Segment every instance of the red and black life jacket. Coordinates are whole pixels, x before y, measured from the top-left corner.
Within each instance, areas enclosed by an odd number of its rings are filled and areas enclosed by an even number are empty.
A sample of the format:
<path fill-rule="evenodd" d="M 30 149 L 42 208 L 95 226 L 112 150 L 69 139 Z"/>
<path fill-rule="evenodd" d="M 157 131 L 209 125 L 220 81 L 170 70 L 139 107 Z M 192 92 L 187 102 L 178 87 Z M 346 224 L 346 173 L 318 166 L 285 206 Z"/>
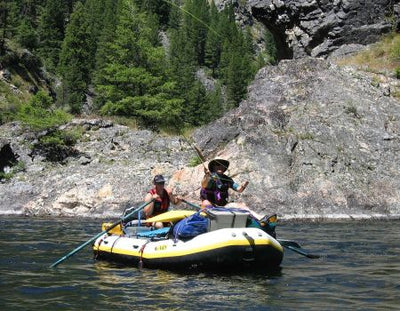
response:
<path fill-rule="evenodd" d="M 170 198 L 168 193 L 164 188 L 161 196 L 154 201 L 153 210 L 153 211 L 152 215 L 147 217 L 148 218 L 167 212 L 170 204 Z M 154 188 L 149 191 L 149 193 L 152 195 L 156 194 L 156 189 Z"/>

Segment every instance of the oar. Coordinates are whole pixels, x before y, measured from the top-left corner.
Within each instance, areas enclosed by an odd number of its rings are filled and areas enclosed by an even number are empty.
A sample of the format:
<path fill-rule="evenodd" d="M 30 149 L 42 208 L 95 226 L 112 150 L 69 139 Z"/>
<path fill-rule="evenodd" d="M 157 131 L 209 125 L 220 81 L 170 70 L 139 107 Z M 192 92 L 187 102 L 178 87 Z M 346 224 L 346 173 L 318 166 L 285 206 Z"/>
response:
<path fill-rule="evenodd" d="M 183 202 L 194 208 L 198 210 L 202 209 L 201 208 L 200 206 L 190 202 L 184 199 L 182 199 Z"/>
<path fill-rule="evenodd" d="M 297 242 L 288 240 L 279 240 L 278 238 L 278 242 L 283 246 L 291 250 L 304 256 L 308 258 L 314 259 L 322 257 L 320 255 L 308 253 L 308 252 L 302 249 L 301 248 L 301 247 Z"/>
<path fill-rule="evenodd" d="M 114 223 L 109 227 L 81 245 L 55 262 L 49 267 L 51 268 L 55 267 L 59 264 L 79 251 L 89 244 L 94 241 L 99 237 L 106 233 L 115 227 L 122 222 L 123 222 L 128 219 L 136 213 L 155 200 L 150 200 L 152 201 L 146 202 L 141 205 L 136 209 L 127 215 L 123 217 L 118 221 Z"/>

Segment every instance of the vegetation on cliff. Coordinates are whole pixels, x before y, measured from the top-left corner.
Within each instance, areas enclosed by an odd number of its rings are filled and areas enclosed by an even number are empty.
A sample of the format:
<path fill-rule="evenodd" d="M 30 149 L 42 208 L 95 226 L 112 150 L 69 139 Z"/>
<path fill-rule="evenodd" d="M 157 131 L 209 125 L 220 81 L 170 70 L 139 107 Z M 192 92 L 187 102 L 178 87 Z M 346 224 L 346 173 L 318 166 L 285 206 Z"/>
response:
<path fill-rule="evenodd" d="M 258 69 L 267 62 L 275 59 L 272 39 L 267 36 L 267 48 L 263 48 L 264 54 L 256 53 L 253 35 L 250 29 L 242 29 L 236 24 L 233 7 L 228 5 L 222 10 L 218 10 L 214 3 L 203 0 L 187 0 L 180 2 L 161 0 L 88 0 L 16 1 L 0 1 L 0 63 L 1 77 L 0 124 L 17 119 L 26 111 L 30 98 L 41 89 L 51 96 L 53 106 L 75 115 L 87 112 L 92 114 L 133 118 L 141 125 L 159 128 L 172 123 L 191 126 L 198 126 L 215 119 L 239 103 L 246 95 L 246 89 Z M 197 77 L 199 67 L 205 72 L 208 84 Z"/>

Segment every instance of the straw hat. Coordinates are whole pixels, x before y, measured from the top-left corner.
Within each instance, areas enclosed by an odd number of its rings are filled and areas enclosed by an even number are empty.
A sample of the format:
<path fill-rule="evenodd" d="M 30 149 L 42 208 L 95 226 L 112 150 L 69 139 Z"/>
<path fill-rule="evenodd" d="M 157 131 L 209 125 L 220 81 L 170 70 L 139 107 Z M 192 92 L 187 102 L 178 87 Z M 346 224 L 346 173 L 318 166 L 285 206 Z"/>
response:
<path fill-rule="evenodd" d="M 223 172 L 224 172 L 228 169 L 229 165 L 229 161 L 222 159 L 215 159 L 211 161 L 210 161 L 208 165 L 208 168 L 210 172 L 214 172 L 215 170 L 215 166 L 220 165 L 224 167 Z"/>

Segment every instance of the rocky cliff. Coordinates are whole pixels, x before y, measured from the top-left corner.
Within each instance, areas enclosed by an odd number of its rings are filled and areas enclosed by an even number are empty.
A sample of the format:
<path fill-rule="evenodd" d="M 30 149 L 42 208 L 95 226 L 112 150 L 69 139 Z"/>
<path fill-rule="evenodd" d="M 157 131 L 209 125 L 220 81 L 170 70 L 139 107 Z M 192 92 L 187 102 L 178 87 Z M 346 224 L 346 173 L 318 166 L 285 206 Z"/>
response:
<path fill-rule="evenodd" d="M 281 218 L 317 218 L 398 217 L 400 213 L 400 181 L 399 164 L 400 103 L 390 96 L 391 85 L 399 82 L 378 79 L 349 67 L 341 67 L 321 59 L 306 58 L 299 60 L 285 60 L 278 65 L 262 68 L 249 88 L 249 96 L 239 107 L 215 122 L 194 132 L 193 139 L 209 160 L 216 156 L 228 159 L 231 163 L 229 174 L 238 182 L 250 180 L 249 187 L 240 195 L 233 194 L 232 199 L 242 201 L 261 213 L 278 213 Z M 32 156 L 31 146 L 36 138 L 22 130 L 17 123 L 0 126 L 0 149 L 3 155 L 3 163 L 13 163 L 17 160 L 25 163 L 24 170 L 16 173 L 11 180 L 0 183 L 0 213 L 19 213 L 33 215 L 87 215 L 104 216 L 119 215 L 126 207 L 140 203 L 151 184 L 152 175 L 160 173 L 167 177 L 169 186 L 188 200 L 197 203 L 203 165 L 190 168 L 189 164 L 197 155 L 183 137 L 164 136 L 147 131 L 131 129 L 100 120 L 76 120 L 67 127 L 82 127 L 84 133 L 75 148 L 75 152 L 61 163 L 50 162 L 40 156 Z"/>
<path fill-rule="evenodd" d="M 286 0 L 250 0 L 249 4 L 253 16 L 262 23 L 272 32 L 278 46 L 279 54 L 284 58 L 300 58 L 305 56 L 326 57 L 339 49 L 341 54 L 351 52 L 360 48 L 360 46 L 376 42 L 383 34 L 399 28 L 399 21 L 400 9 L 399 0 Z"/>

